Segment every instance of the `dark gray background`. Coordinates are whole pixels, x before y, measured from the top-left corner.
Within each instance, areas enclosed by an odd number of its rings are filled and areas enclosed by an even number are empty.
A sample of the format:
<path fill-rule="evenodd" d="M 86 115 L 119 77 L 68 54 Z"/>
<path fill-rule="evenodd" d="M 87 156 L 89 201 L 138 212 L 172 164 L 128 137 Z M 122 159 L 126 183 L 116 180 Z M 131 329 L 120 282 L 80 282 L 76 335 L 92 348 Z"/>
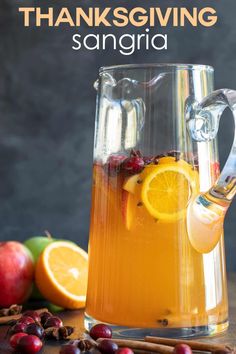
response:
<path fill-rule="evenodd" d="M 89 220 L 92 153 L 95 106 L 95 93 L 93 86 L 99 67 L 111 64 L 153 62 L 179 62 L 204 63 L 213 65 L 216 70 L 215 83 L 216 88 L 227 87 L 236 89 L 236 24 L 235 20 L 236 6 L 235 0 L 193 1 L 162 0 L 156 1 L 138 0 L 134 2 L 126 1 L 65 1 L 1 0 L 0 5 L 0 240 L 23 240 L 29 236 L 42 234 L 46 228 L 54 235 L 75 240 L 84 247 L 87 247 Z M 23 28 L 22 18 L 17 12 L 18 6 L 52 6 L 56 9 L 65 6 L 75 7 L 80 6 L 128 6 L 129 2 L 134 6 L 174 6 L 199 7 L 212 6 L 216 8 L 219 18 L 217 25 L 212 28 L 197 27 L 173 28 L 169 27 L 162 32 L 169 34 L 168 51 L 136 51 L 132 56 L 123 56 L 111 49 L 104 51 L 89 51 L 83 50 L 76 52 L 71 49 L 73 33 L 107 32 L 105 28 L 89 29 L 85 26 L 79 29 Z M 236 205 L 235 201 L 227 216 L 225 226 L 228 269 L 236 269 L 236 237 L 235 233 L 236 221 L 235 217 Z M 221 125 L 220 140 L 220 150 L 222 163 L 227 155 L 232 137 L 232 119 L 227 112 L 224 121 Z M 128 28 L 108 30 L 117 34 L 126 33 L 141 32 L 141 29 Z"/>

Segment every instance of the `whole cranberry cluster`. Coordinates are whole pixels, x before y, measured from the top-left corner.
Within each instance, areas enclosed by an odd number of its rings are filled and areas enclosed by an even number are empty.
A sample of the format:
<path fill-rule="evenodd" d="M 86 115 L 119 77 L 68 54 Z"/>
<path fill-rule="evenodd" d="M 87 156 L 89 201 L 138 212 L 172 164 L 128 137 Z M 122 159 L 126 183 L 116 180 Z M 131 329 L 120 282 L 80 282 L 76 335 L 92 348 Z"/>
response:
<path fill-rule="evenodd" d="M 131 150 L 130 157 L 128 157 L 124 155 L 110 155 L 104 167 L 109 176 L 116 176 L 119 172 L 123 172 L 128 175 L 132 175 L 140 173 L 144 168 L 147 159 L 143 157 L 141 153 L 138 151 Z"/>
<path fill-rule="evenodd" d="M 104 166 L 105 170 L 109 176 L 115 176 L 120 172 L 126 175 L 134 175 L 142 172 L 145 166 L 151 164 L 151 163 L 158 164 L 160 158 L 165 157 L 173 157 L 177 161 L 180 159 L 181 155 L 180 151 L 173 150 L 154 156 L 145 156 L 138 150 L 131 149 L 129 158 L 128 156 L 121 154 L 113 154 L 109 156 Z"/>
<path fill-rule="evenodd" d="M 52 328 L 55 330 L 58 329 L 59 331 L 63 328 L 67 329 L 73 327 L 65 326 L 64 328 L 62 320 L 58 317 L 53 315 L 49 312 L 44 312 L 39 315 L 36 311 L 26 311 L 23 315 L 14 325 L 10 330 L 11 336 L 9 341 L 11 346 L 15 351 L 16 353 L 29 354 L 34 354 L 39 352 L 43 346 L 43 341 Z M 96 348 L 98 353 L 103 354 L 134 354 L 133 350 L 127 347 L 123 347 L 119 348 L 115 341 L 112 338 L 112 330 L 108 325 L 100 323 L 102 324 L 97 324 L 91 328 L 89 334 L 92 340 L 77 340 L 71 341 L 61 347 L 60 354 L 79 354 L 82 352 L 89 352 L 90 349 Z M 177 344 L 173 350 L 173 354 L 192 354 L 191 348 L 186 344 Z M 94 342 L 99 339 L 101 341 Z"/>
<path fill-rule="evenodd" d="M 130 348 L 122 347 L 124 348 L 119 348 L 117 344 L 113 341 L 111 340 L 112 336 L 112 329 L 108 326 L 105 324 L 100 323 L 102 324 L 97 324 L 91 328 L 89 334 L 92 339 L 96 341 L 97 339 L 102 338 L 102 339 L 95 348 L 102 354 L 134 354 L 132 350 Z M 75 341 L 73 342 L 62 346 L 62 347 L 60 351 L 60 354 L 79 354 L 80 352 L 80 342 Z"/>
<path fill-rule="evenodd" d="M 49 312 L 44 312 L 39 315 L 36 311 L 26 311 L 18 321 L 10 328 L 9 332 L 11 335 L 9 342 L 12 348 L 21 353 L 28 354 L 33 354 L 39 352 L 43 345 L 43 339 L 45 338 L 47 329 L 52 328 L 58 328 L 63 326 L 62 320 L 58 317 L 53 315 Z"/>

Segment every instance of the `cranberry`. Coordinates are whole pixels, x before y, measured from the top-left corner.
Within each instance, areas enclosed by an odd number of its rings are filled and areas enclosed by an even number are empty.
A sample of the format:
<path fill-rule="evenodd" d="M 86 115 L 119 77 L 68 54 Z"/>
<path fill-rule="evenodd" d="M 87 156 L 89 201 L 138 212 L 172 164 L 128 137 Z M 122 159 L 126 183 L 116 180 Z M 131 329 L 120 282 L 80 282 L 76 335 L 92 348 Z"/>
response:
<path fill-rule="evenodd" d="M 35 322 L 40 322 L 40 317 L 39 315 L 36 311 L 30 310 L 27 311 L 23 313 L 25 314 L 22 315 L 27 316 L 28 316 L 32 318 L 32 320 L 33 318 Z"/>
<path fill-rule="evenodd" d="M 185 344 L 177 344 L 174 349 L 174 352 L 172 353 L 177 354 L 192 354 L 192 350 L 189 345 Z"/>
<path fill-rule="evenodd" d="M 134 352 L 129 348 L 125 347 L 123 348 L 119 348 L 116 352 L 116 354 L 134 354 Z"/>
<path fill-rule="evenodd" d="M 44 328 L 55 327 L 57 327 L 58 328 L 63 326 L 63 322 L 62 321 L 59 317 L 55 316 L 50 316 L 52 317 L 49 317 L 46 321 L 44 325 Z"/>
<path fill-rule="evenodd" d="M 49 312 L 44 312 L 40 314 L 41 325 L 42 323 L 43 327 L 48 318 L 52 317 L 52 314 Z"/>
<path fill-rule="evenodd" d="M 26 324 L 22 323 L 17 323 L 10 329 L 10 333 L 13 334 L 17 333 L 21 333 L 25 332 L 26 328 Z"/>
<path fill-rule="evenodd" d="M 34 319 L 31 317 L 27 316 L 23 316 L 16 322 L 18 323 L 22 323 L 26 325 L 28 325 L 32 323 L 35 323 Z"/>
<path fill-rule="evenodd" d="M 126 158 L 126 156 L 122 155 L 111 155 L 108 159 L 104 167 L 109 176 L 116 176 L 118 172 L 119 172 L 121 168 L 121 164 Z"/>
<path fill-rule="evenodd" d="M 144 166 L 144 162 L 143 158 L 137 156 L 133 156 L 124 160 L 122 164 L 122 170 L 126 172 L 127 174 L 131 175 L 140 173 L 143 170 Z"/>
<path fill-rule="evenodd" d="M 80 354 L 80 351 L 75 345 L 71 344 L 68 344 L 64 345 L 61 347 L 60 354 Z"/>
<path fill-rule="evenodd" d="M 97 340 L 99 338 L 111 338 L 112 336 L 112 329 L 108 326 L 104 324 L 96 324 L 91 328 L 89 333 L 91 337 L 95 340 Z"/>
<path fill-rule="evenodd" d="M 35 323 L 31 324 L 29 324 L 26 328 L 26 333 L 30 335 L 34 335 L 40 338 L 41 340 L 44 336 L 44 332 L 43 328 L 39 325 L 38 325 Z"/>
<path fill-rule="evenodd" d="M 114 342 L 111 340 L 105 339 L 101 341 L 98 346 L 99 351 L 103 354 L 114 354 L 118 349 L 118 345 Z"/>
<path fill-rule="evenodd" d="M 18 344 L 20 339 L 24 336 L 28 336 L 27 335 L 26 333 L 17 333 L 15 334 L 10 337 L 10 342 L 9 340 L 11 347 L 15 349 L 16 348 Z"/>
<path fill-rule="evenodd" d="M 42 347 L 42 341 L 36 336 L 32 335 L 28 335 L 23 337 L 19 340 L 17 347 L 16 346 L 17 351 L 19 351 L 25 354 L 33 354 L 38 352 Z"/>

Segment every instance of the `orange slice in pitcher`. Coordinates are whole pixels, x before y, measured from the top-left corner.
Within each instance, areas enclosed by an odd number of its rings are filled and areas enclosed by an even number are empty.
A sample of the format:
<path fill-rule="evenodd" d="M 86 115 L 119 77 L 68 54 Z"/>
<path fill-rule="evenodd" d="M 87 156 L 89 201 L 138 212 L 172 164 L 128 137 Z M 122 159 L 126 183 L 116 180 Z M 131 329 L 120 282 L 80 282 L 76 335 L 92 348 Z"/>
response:
<path fill-rule="evenodd" d="M 173 222 L 177 221 L 185 216 L 187 207 L 196 186 L 196 181 L 194 175 L 191 170 L 191 166 L 186 163 L 172 162 L 160 164 L 151 169 L 150 173 L 145 178 L 142 185 L 141 197 L 143 203 L 150 214 L 158 220 L 168 222 Z"/>

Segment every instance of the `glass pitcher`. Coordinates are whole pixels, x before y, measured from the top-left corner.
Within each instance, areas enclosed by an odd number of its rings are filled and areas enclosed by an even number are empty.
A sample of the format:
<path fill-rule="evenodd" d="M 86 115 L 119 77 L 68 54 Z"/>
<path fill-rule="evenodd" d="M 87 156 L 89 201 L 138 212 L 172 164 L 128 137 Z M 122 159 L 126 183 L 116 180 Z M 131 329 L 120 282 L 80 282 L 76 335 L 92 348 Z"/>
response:
<path fill-rule="evenodd" d="M 96 87 L 98 92 L 95 134 L 92 199 L 89 251 L 89 275 L 85 321 L 87 330 L 97 322 L 110 323 L 116 336 L 139 338 L 149 335 L 181 337 L 211 335 L 225 331 L 228 326 L 228 308 L 223 229 L 224 215 L 235 193 L 235 146 L 220 176 L 216 134 L 221 114 L 226 107 L 230 107 L 233 113 L 236 106 L 236 92 L 226 89 L 213 92 L 214 68 L 204 65 L 164 64 L 145 65 L 125 65 L 101 68 Z"/>

